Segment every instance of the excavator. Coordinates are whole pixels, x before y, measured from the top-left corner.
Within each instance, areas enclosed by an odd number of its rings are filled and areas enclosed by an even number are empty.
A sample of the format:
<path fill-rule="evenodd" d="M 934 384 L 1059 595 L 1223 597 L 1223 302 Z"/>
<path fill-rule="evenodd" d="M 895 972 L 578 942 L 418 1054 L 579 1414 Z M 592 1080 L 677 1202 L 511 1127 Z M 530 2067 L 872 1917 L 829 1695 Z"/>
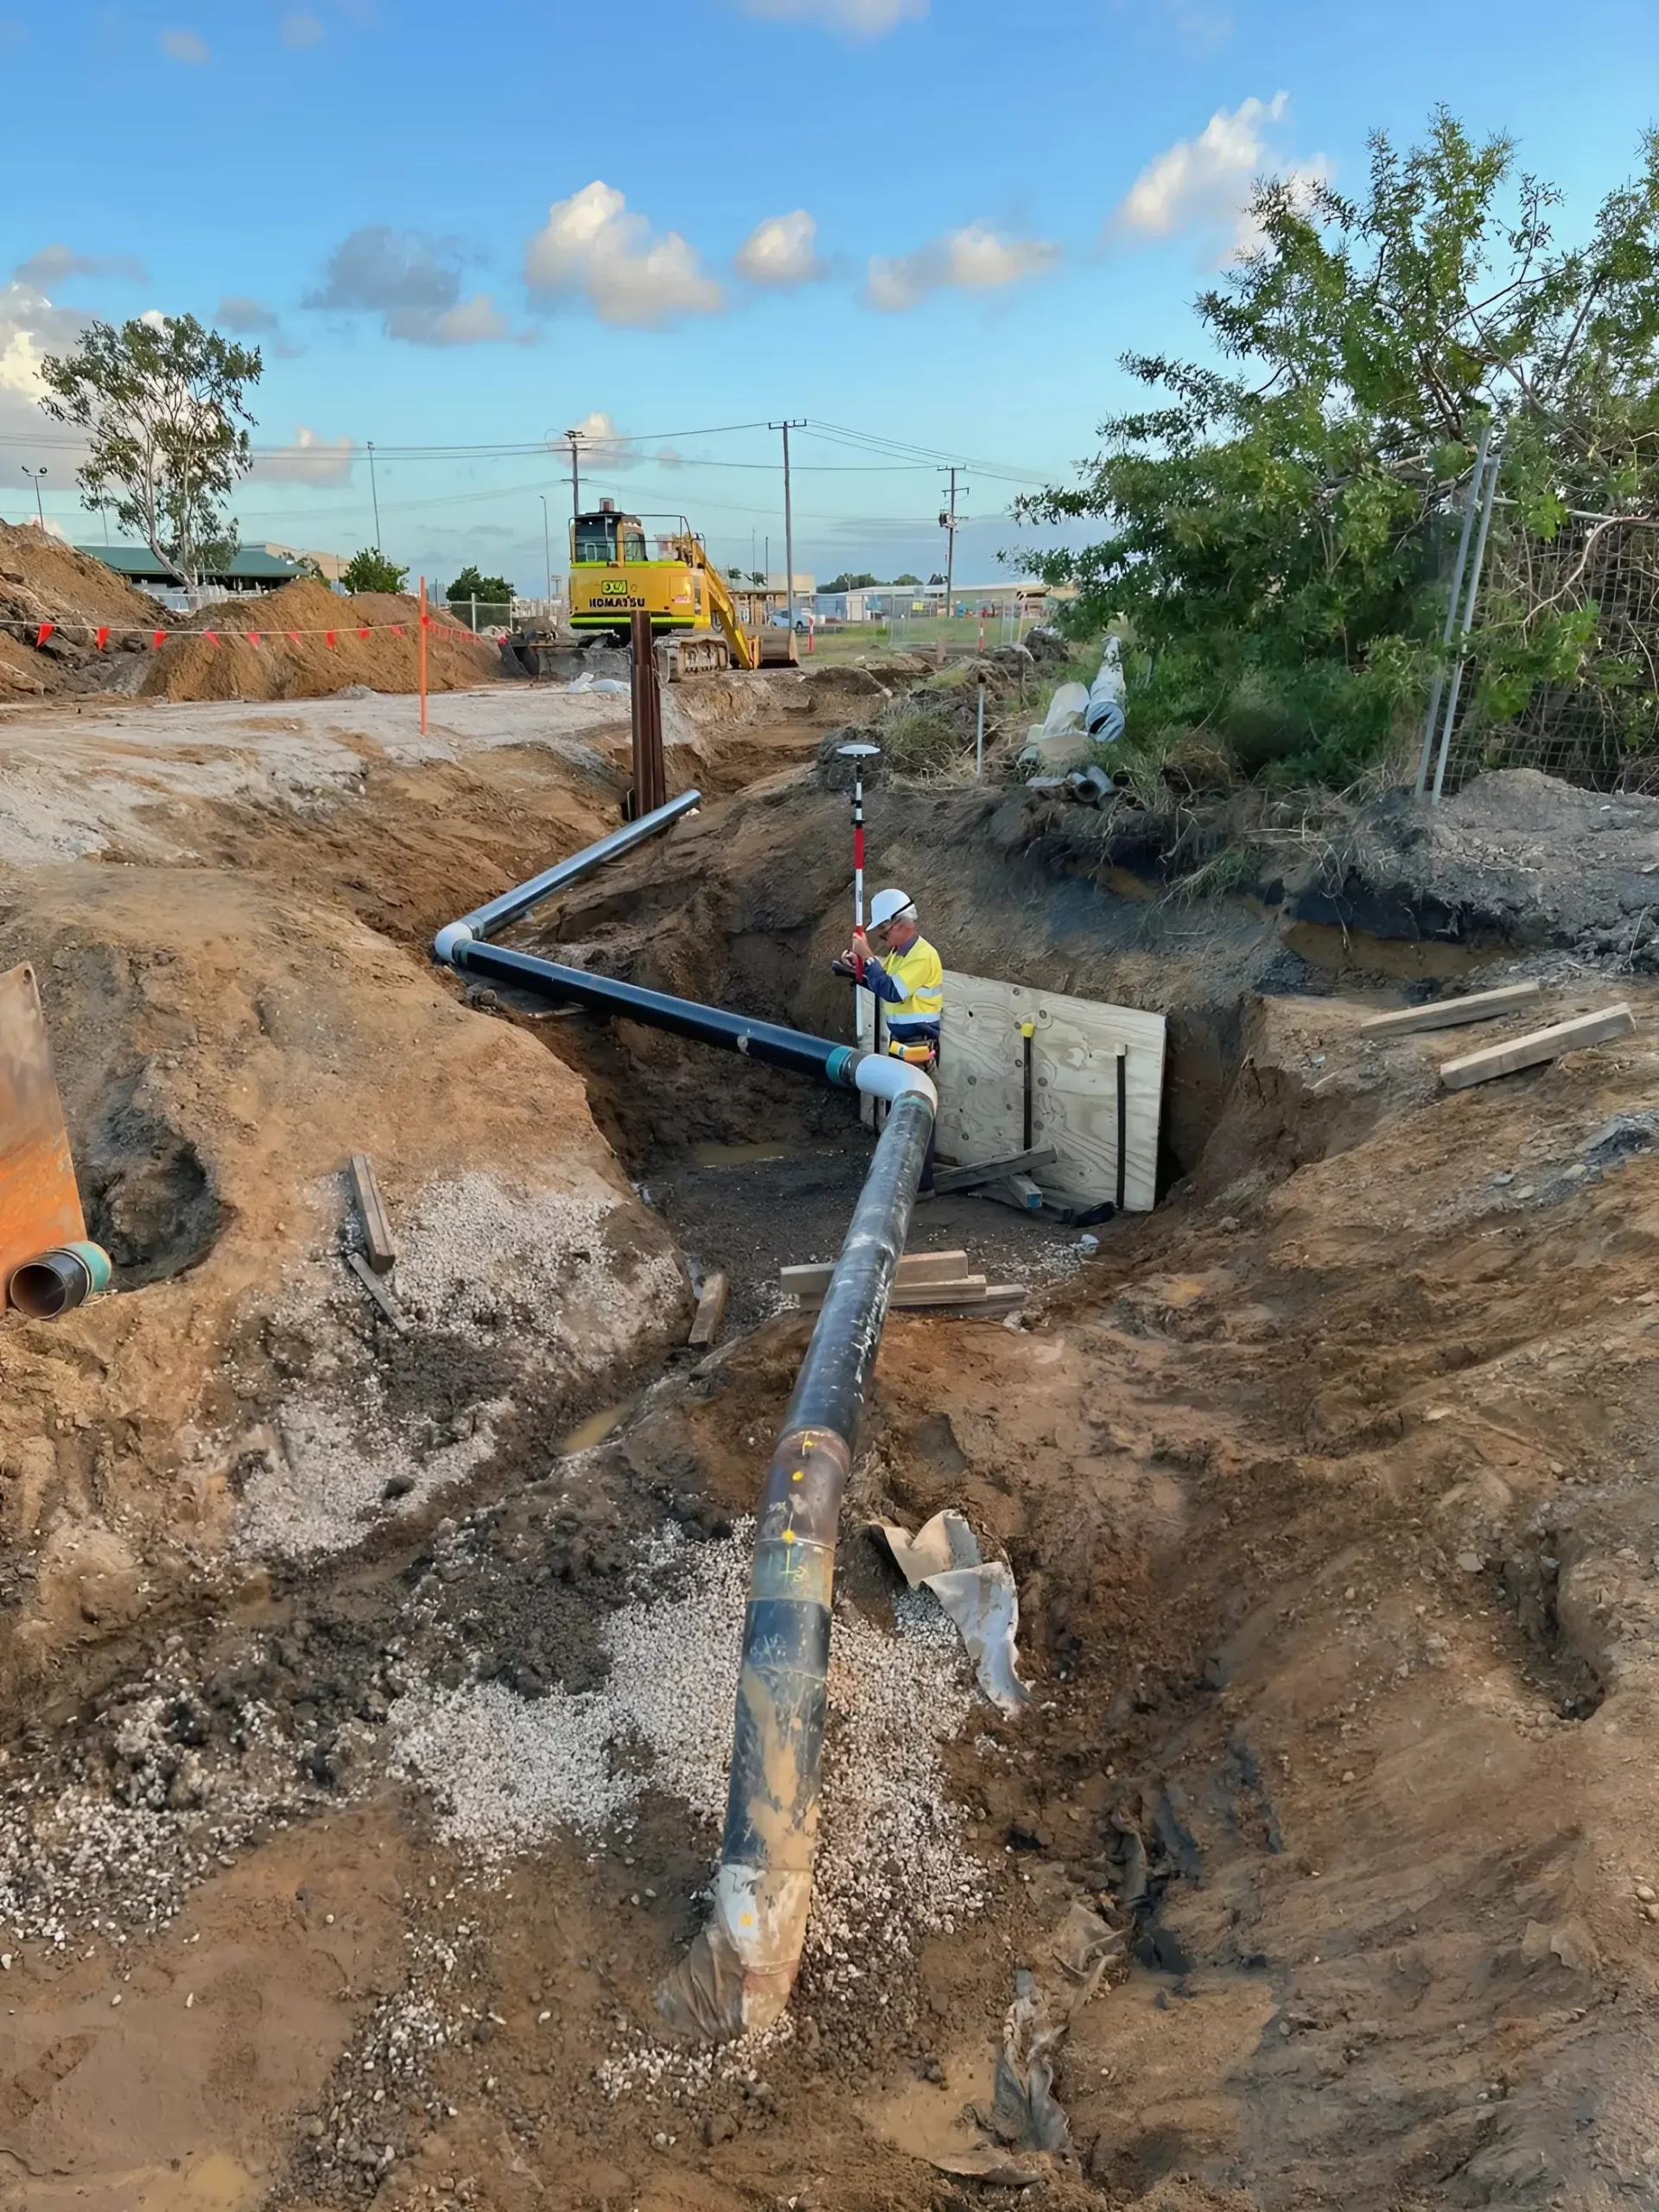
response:
<path fill-rule="evenodd" d="M 604 499 L 596 511 L 578 514 L 570 525 L 569 623 L 578 632 L 609 633 L 626 645 L 636 611 L 649 613 L 654 639 L 663 640 L 664 672 L 669 681 L 733 666 L 747 670 L 795 664 L 798 657 L 793 632 L 763 624 L 752 632 L 741 620 L 729 586 L 683 516 L 644 518 L 619 512 L 613 499 Z M 672 523 L 673 527 L 655 537 L 655 553 L 648 551 L 645 520 Z"/>

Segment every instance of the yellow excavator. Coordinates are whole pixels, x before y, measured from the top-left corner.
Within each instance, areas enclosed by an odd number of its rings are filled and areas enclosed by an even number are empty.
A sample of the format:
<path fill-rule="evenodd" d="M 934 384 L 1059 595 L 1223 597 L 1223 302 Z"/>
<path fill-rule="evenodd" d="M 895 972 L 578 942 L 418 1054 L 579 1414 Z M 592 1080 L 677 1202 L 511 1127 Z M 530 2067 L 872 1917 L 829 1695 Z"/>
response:
<path fill-rule="evenodd" d="M 570 526 L 569 623 L 577 632 L 607 632 L 626 645 L 635 612 L 649 613 L 654 639 L 665 641 L 662 657 L 667 679 L 735 666 L 747 670 L 794 664 L 798 657 L 793 632 L 763 622 L 752 630 L 743 625 L 731 588 L 683 516 L 645 518 L 620 512 L 612 499 L 601 499 L 598 510 L 577 515 Z M 654 538 L 654 552 L 647 550 L 646 519 L 674 524 Z"/>

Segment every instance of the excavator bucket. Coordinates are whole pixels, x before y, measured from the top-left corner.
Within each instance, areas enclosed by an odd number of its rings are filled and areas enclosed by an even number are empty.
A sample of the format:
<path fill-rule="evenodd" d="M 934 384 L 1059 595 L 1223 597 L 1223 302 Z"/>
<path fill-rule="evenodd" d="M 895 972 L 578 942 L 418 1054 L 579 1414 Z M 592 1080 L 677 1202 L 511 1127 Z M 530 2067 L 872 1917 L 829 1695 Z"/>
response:
<path fill-rule="evenodd" d="M 760 665 L 764 667 L 798 664 L 798 640 L 793 631 L 768 624 L 757 632 Z"/>

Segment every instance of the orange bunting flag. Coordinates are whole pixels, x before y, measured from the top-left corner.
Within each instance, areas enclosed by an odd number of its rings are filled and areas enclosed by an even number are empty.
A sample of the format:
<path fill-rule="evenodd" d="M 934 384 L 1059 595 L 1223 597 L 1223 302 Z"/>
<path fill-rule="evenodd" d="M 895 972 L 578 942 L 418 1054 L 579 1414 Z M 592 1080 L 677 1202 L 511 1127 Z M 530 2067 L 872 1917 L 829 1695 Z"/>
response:
<path fill-rule="evenodd" d="M 358 634 L 359 639 L 367 639 L 371 634 L 370 629 L 367 626 L 359 628 Z"/>
<path fill-rule="evenodd" d="M 290 630 L 285 633 L 289 640 L 297 645 L 301 645 L 302 639 L 299 632 Z"/>
<path fill-rule="evenodd" d="M 434 618 L 426 613 L 422 613 L 419 619 L 422 627 L 429 628 L 434 627 Z"/>
<path fill-rule="evenodd" d="M 399 637 L 403 637 L 406 634 L 404 627 L 402 624 L 394 623 L 390 626 L 391 633 Z"/>
<path fill-rule="evenodd" d="M 334 650 L 336 644 L 336 632 L 331 628 L 324 632 L 326 646 L 329 650 Z"/>
<path fill-rule="evenodd" d="M 101 652 L 105 649 L 110 633 L 109 626 L 99 626 L 95 632 L 95 649 Z"/>
<path fill-rule="evenodd" d="M 152 634 L 152 650 L 159 651 L 168 633 L 163 630 L 155 630 Z"/>
<path fill-rule="evenodd" d="M 37 647 L 43 646 L 49 637 L 53 634 L 56 626 L 48 620 L 39 624 L 37 630 L 36 643 Z"/>
<path fill-rule="evenodd" d="M 218 632 L 209 629 L 201 633 L 208 643 L 216 647 L 219 645 L 220 641 Z"/>
<path fill-rule="evenodd" d="M 262 633 L 257 632 L 245 633 L 249 643 L 257 648 L 261 643 Z"/>

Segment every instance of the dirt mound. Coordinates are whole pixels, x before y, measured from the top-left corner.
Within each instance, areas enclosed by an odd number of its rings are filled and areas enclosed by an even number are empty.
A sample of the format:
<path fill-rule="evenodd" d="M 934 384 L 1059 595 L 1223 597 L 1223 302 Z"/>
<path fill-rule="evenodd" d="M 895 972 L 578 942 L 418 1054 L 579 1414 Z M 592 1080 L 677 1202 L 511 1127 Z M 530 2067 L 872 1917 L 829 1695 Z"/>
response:
<path fill-rule="evenodd" d="M 213 605 L 179 620 L 143 678 L 143 694 L 177 701 L 326 697 L 356 684 L 380 692 L 413 692 L 417 687 L 418 603 L 410 595 L 372 594 L 342 599 L 315 582 L 298 581 L 253 599 Z M 432 691 L 448 691 L 488 681 L 500 671 L 496 645 L 446 627 L 429 634 L 428 685 Z"/>
<path fill-rule="evenodd" d="M 50 695 L 67 690 L 111 688 L 111 663 L 117 652 L 143 651 L 148 640 L 142 633 L 163 618 L 156 604 L 100 563 L 32 526 L 10 526 L 0 521 L 0 697 Z M 106 626 L 113 633 L 107 653 L 98 652 L 92 632 Z M 36 642 L 43 626 L 51 629 L 42 643 Z"/>

